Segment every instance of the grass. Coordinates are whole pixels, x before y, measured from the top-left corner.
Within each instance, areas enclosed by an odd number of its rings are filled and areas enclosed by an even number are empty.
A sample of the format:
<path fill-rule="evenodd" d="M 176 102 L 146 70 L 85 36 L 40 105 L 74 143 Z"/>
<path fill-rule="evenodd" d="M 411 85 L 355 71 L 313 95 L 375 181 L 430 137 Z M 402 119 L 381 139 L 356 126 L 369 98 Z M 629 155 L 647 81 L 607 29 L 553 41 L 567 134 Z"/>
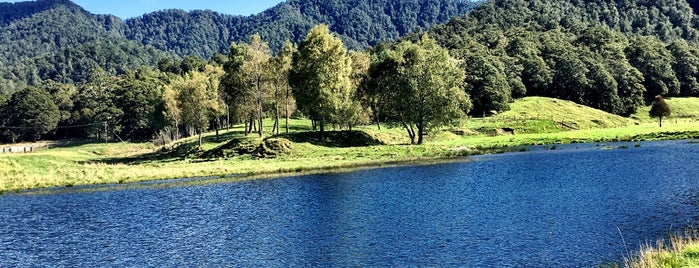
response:
<path fill-rule="evenodd" d="M 672 113 L 671 117 L 667 119 L 670 121 L 683 122 L 696 121 L 699 117 L 699 98 L 669 98 L 665 99 L 666 103 L 670 106 Z M 644 123 L 649 123 L 653 122 L 657 123 L 658 120 L 654 118 L 650 118 L 649 113 L 651 106 L 645 106 L 640 108 L 638 112 L 630 117 Z"/>
<path fill-rule="evenodd" d="M 525 98 L 514 103 L 508 112 L 484 119 L 469 119 L 460 126 L 430 132 L 425 145 L 419 146 L 408 145 L 409 141 L 404 130 L 398 127 L 359 126 L 354 132 L 329 131 L 323 141 L 317 133 L 307 132 L 312 128 L 307 120 L 291 120 L 291 133 L 273 137 L 290 149 L 275 153 L 268 143 L 258 150 L 265 140 L 253 136 L 245 137 L 241 126 L 222 131 L 218 141 L 212 132 L 205 135 L 202 149 L 196 147 L 196 138 L 186 139 L 164 147 L 156 147 L 149 143 L 64 143 L 29 154 L 0 154 L 0 192 L 41 188 L 124 183 L 179 178 L 212 177 L 233 176 L 233 180 L 288 174 L 329 171 L 348 168 L 365 167 L 448 159 L 467 155 L 518 150 L 523 146 L 531 145 L 590 142 L 629 141 L 699 138 L 699 123 L 692 120 L 668 121 L 661 130 L 652 120 L 636 125 L 633 121 L 569 102 L 544 98 Z M 514 128 L 517 135 L 497 135 L 497 129 Z M 694 103 L 697 99 L 686 100 L 674 99 L 676 103 Z M 272 124 L 268 120 L 265 124 L 267 134 Z M 688 115 L 692 106 L 685 104 Z M 580 130 L 572 130 L 570 126 L 575 126 Z"/>
<path fill-rule="evenodd" d="M 658 241 L 655 247 L 648 246 L 641 250 L 640 254 L 632 257 L 625 260 L 625 267 L 632 268 L 670 268 L 693 267 L 699 267 L 699 240 L 697 240 L 696 232 L 692 233 L 691 232 L 684 236 L 674 236 L 667 241 L 664 240 Z"/>

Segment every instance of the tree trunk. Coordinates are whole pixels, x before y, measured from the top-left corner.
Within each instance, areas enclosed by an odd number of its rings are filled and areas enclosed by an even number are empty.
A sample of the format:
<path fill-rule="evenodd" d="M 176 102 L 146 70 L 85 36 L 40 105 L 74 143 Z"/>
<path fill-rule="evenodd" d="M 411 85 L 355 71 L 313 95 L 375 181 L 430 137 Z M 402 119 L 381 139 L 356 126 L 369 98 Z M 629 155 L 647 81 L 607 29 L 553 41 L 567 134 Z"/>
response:
<path fill-rule="evenodd" d="M 217 118 L 215 121 L 215 128 L 216 142 L 220 142 L 219 137 L 220 120 L 220 118 Z"/>
<path fill-rule="evenodd" d="M 422 145 L 423 143 L 424 132 L 424 128 L 420 123 L 418 126 L 417 124 L 418 132 L 418 140 L 417 145 Z"/>
<path fill-rule="evenodd" d="M 415 132 L 411 125 L 407 124 L 407 123 L 404 119 L 403 115 L 402 114 L 400 115 L 401 121 L 401 122 L 403 126 L 407 132 L 411 141 L 411 144 L 415 144 Z"/>
<path fill-rule="evenodd" d="M 202 138 L 202 131 L 200 130 L 198 134 L 199 146 L 199 148 L 202 148 L 203 143 Z"/>
<path fill-rule="evenodd" d="M 263 118 L 264 114 L 263 112 L 262 97 L 258 98 L 258 133 L 259 137 L 262 137 L 263 135 Z"/>
<path fill-rule="evenodd" d="M 275 134 L 278 135 L 280 131 L 280 112 L 278 102 L 275 101 L 275 108 L 276 112 L 275 119 Z"/>
<path fill-rule="evenodd" d="M 227 118 L 226 125 L 227 131 L 230 131 L 231 122 L 230 119 L 230 107 L 227 103 L 226 105 L 227 114 Z"/>
<path fill-rule="evenodd" d="M 663 117 L 661 116 L 659 116 L 659 127 L 662 128 L 662 121 Z"/>
<path fill-rule="evenodd" d="M 325 125 L 324 118 L 321 118 L 320 123 L 319 121 L 320 129 L 320 137 L 322 143 L 324 140 L 324 135 Z"/>
<path fill-rule="evenodd" d="M 285 115 L 285 130 L 288 135 L 289 132 L 289 116 L 290 118 L 289 111 L 289 102 L 287 98 L 286 105 L 285 110 L 286 108 Z"/>

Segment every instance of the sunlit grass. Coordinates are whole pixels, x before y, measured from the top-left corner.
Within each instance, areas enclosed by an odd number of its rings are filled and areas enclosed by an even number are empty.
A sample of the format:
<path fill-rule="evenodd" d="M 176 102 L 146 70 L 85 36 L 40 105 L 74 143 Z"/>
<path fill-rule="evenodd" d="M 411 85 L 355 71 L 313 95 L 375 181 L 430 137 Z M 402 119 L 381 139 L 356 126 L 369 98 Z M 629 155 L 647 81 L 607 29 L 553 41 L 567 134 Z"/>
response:
<path fill-rule="evenodd" d="M 684 236 L 674 236 L 668 241 L 662 240 L 657 242 L 655 246 L 646 246 L 639 255 L 625 259 L 625 267 L 632 268 L 672 268 L 699 267 L 699 242 L 695 232 Z"/>
<path fill-rule="evenodd" d="M 157 147 L 149 143 L 69 143 L 38 150 L 31 154 L 0 154 L 0 191 L 15 191 L 27 189 L 102 184 L 115 184 L 154 180 L 211 176 L 240 175 L 244 177 L 278 174 L 301 173 L 390 164 L 453 158 L 467 155 L 511 150 L 519 146 L 546 144 L 699 138 L 699 122 L 692 120 L 667 120 L 662 129 L 651 121 L 637 125 L 630 120 L 606 114 L 570 103 L 543 98 L 529 98 L 515 103 L 511 111 L 487 119 L 470 119 L 460 126 L 431 131 L 423 146 L 410 145 L 405 130 L 397 126 L 383 125 L 380 130 L 374 125 L 354 128 L 382 143 L 351 147 L 328 143 L 294 142 L 289 153 L 270 158 L 257 159 L 249 155 L 240 155 L 228 157 L 200 158 L 201 152 L 222 146 L 232 139 L 241 139 L 257 145 L 263 140 L 254 134 L 244 137 L 242 126 L 220 131 L 218 141 L 213 133 L 204 134 L 204 144 L 200 150 L 195 137 L 182 140 L 164 147 Z M 552 109 L 564 109 L 570 115 L 556 115 L 544 120 L 532 119 L 551 112 L 544 108 L 536 109 L 529 107 L 532 103 L 545 104 Z M 291 123 L 291 132 L 303 135 L 312 128 L 309 121 L 294 119 Z M 507 127 L 518 129 L 516 135 L 496 135 L 488 129 Z M 506 119 L 515 117 L 509 113 L 521 113 L 527 109 L 538 110 L 528 119 Z M 556 120 L 565 120 L 568 126 L 574 125 L 581 126 L 580 130 L 571 130 L 558 124 Z M 581 114 L 600 113 L 603 120 L 596 121 Z M 267 120 L 265 124 L 266 137 L 272 136 L 271 130 L 272 122 Z M 577 116 L 581 116 L 579 121 L 571 121 Z"/>

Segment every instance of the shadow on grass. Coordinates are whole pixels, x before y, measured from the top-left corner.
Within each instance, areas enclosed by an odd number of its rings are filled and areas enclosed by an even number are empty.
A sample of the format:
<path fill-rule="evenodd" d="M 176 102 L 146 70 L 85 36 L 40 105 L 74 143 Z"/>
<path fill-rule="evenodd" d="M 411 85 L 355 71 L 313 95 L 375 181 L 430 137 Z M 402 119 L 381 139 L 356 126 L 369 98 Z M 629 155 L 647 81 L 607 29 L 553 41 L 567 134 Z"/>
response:
<path fill-rule="evenodd" d="M 202 152 L 198 145 L 198 141 L 193 141 L 180 144 L 170 149 L 163 148 L 154 152 L 136 156 L 128 157 L 119 157 L 96 160 L 87 162 L 88 163 L 120 164 L 131 165 L 150 163 L 156 162 L 161 163 L 180 161 L 185 159 L 194 158 Z"/>
<path fill-rule="evenodd" d="M 328 131 L 323 134 L 323 139 L 321 139 L 321 132 L 302 132 L 286 134 L 282 134 L 275 136 L 278 137 L 285 138 L 295 143 L 309 143 L 314 145 L 339 148 L 360 147 L 378 145 L 383 145 L 384 143 L 363 131 Z"/>

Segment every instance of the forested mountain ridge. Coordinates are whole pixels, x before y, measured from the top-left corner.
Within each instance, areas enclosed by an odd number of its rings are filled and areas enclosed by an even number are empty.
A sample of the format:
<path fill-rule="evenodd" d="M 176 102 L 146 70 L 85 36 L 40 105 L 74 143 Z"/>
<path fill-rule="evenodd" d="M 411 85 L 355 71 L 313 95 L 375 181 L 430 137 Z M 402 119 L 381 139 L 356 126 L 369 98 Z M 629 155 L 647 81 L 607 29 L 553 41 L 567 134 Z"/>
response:
<path fill-rule="evenodd" d="M 101 68 L 111 74 L 116 74 L 145 65 L 153 66 L 164 57 L 185 57 L 193 54 L 207 60 L 215 53 L 227 53 L 232 42 L 246 41 L 249 36 L 258 32 L 268 43 L 274 52 L 280 48 L 285 40 L 296 42 L 303 38 L 310 28 L 320 23 L 326 23 L 339 35 L 348 47 L 355 49 L 363 49 L 382 41 L 394 40 L 410 32 L 448 21 L 451 17 L 465 13 L 478 4 L 469 1 L 455 0 L 409 0 L 401 1 L 379 0 L 343 0 L 335 1 L 289 0 L 259 14 L 251 16 L 235 16 L 222 14 L 208 10 L 186 12 L 181 10 L 163 10 L 123 21 L 116 16 L 91 14 L 69 0 L 40 0 L 14 3 L 0 3 L 0 92 L 10 92 L 28 85 L 38 85 L 40 81 L 49 79 L 69 83 L 83 83 L 93 68 Z"/>
<path fill-rule="evenodd" d="M 428 28 L 437 24 L 446 22 L 453 17 L 464 14 L 478 4 L 469 1 L 455 0 L 405 0 L 401 1 L 383 0 L 348 0 L 326 1 L 289 0 L 259 14 L 247 17 L 226 15 L 211 11 L 197 11 L 187 12 L 180 10 L 167 10 L 146 14 L 139 17 L 126 20 L 126 37 L 168 52 L 172 52 L 181 56 L 193 54 L 208 58 L 215 52 L 222 52 L 227 50 L 231 42 L 245 40 L 252 34 L 259 33 L 263 39 L 269 42 L 273 51 L 279 50 L 286 39 L 297 43 L 314 26 L 320 23 L 326 23 L 334 33 L 339 35 L 349 49 L 363 49 L 383 41 L 394 40 L 406 34 L 421 28 Z"/>
<path fill-rule="evenodd" d="M 83 83 L 93 68 L 100 68 L 114 74 L 146 65 L 154 65 L 165 53 L 129 40 L 123 37 L 123 23 L 119 18 L 109 15 L 95 15 L 86 11 L 79 6 L 67 0 L 43 0 L 31 2 L 21 2 L 12 4 L 2 3 L 2 22 L 0 26 L 0 93 L 13 91 L 28 85 L 37 85 L 43 80 L 49 79 L 69 83 Z"/>

